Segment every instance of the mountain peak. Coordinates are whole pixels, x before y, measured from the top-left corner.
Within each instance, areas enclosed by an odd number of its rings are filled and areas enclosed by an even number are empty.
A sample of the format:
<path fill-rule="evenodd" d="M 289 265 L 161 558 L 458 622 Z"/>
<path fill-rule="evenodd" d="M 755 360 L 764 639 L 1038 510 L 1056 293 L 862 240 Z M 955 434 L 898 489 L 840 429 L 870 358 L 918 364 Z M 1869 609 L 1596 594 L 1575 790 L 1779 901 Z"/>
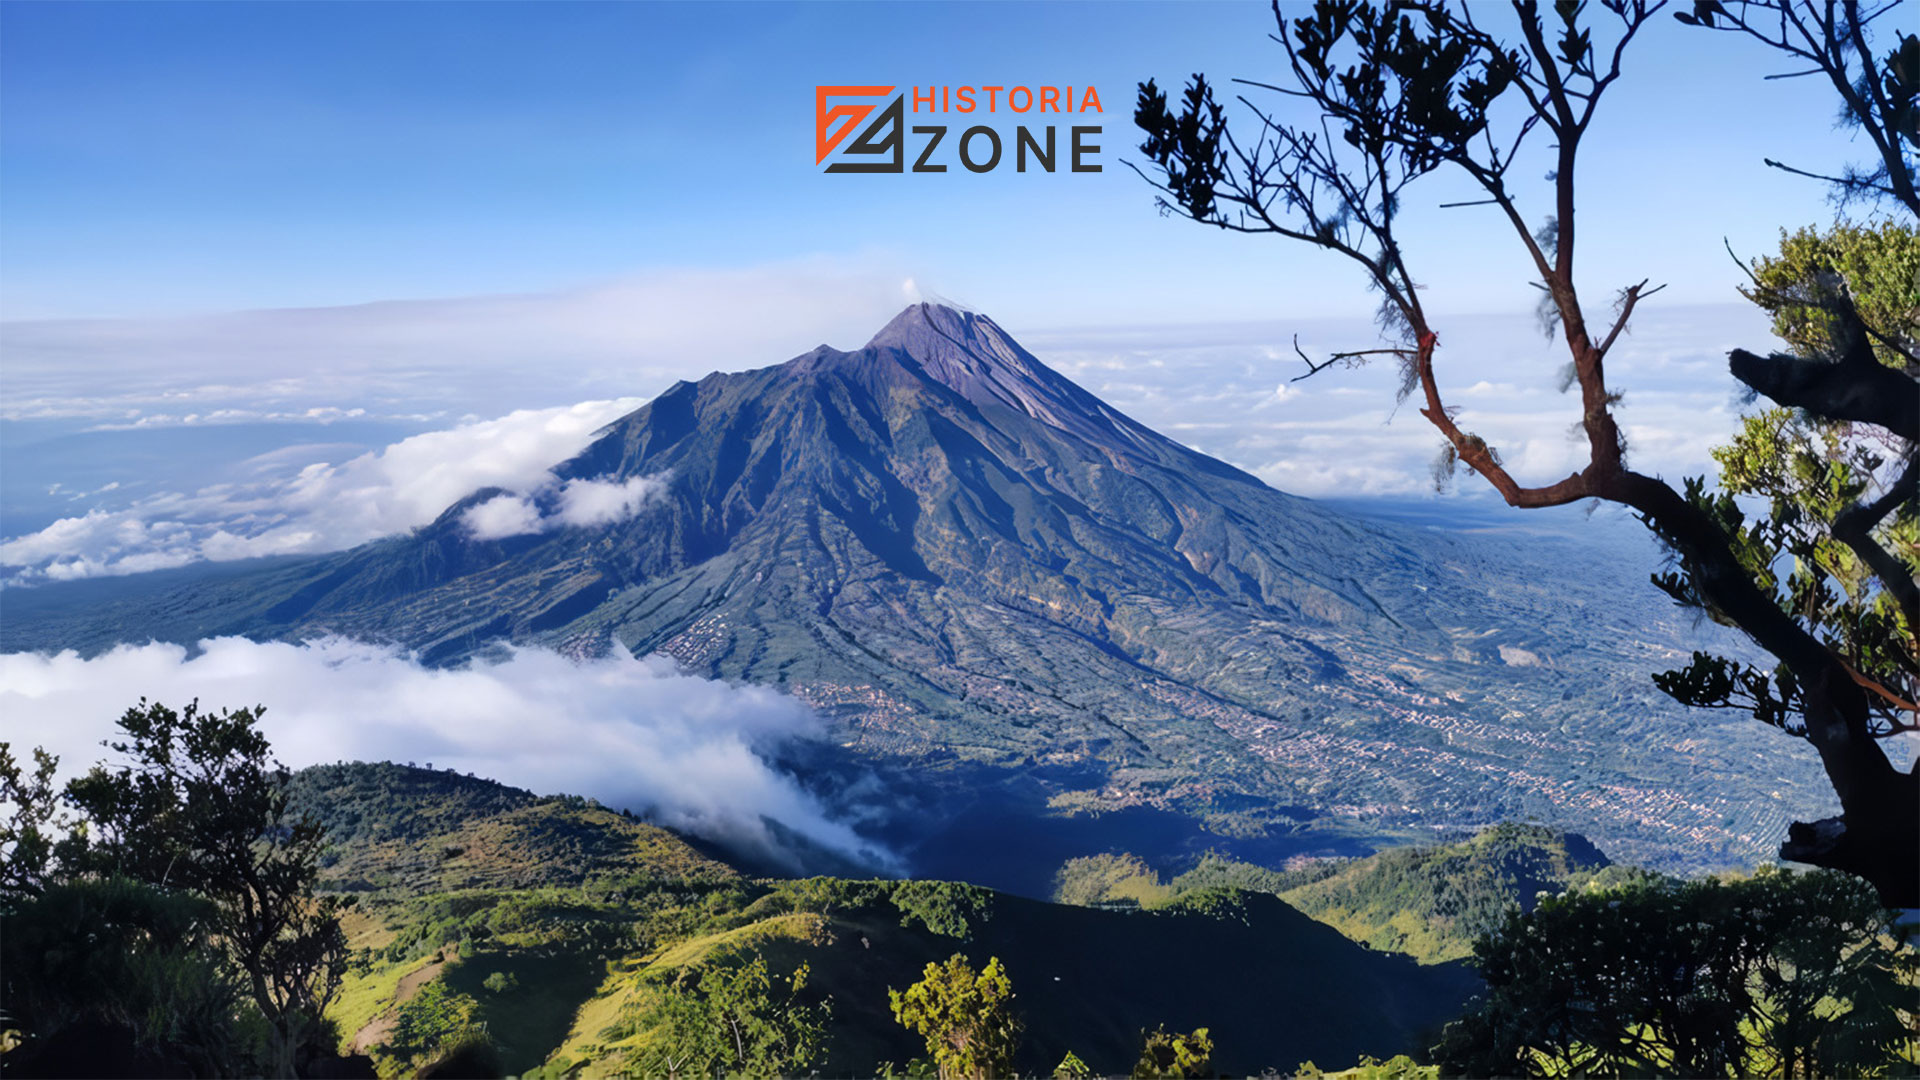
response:
<path fill-rule="evenodd" d="M 890 347 L 913 353 L 933 336 L 963 340 L 972 334 L 975 324 L 986 324 L 999 337 L 1005 338 L 1004 333 L 986 317 L 945 304 L 933 302 L 919 302 L 906 307 L 874 335 L 864 346 L 869 349 Z"/>
<path fill-rule="evenodd" d="M 1057 428 L 1116 447 L 1152 439 L 1152 435 L 1034 357 L 988 316 L 942 304 L 923 302 L 907 307 L 876 334 L 861 351 L 868 354 L 893 350 L 908 356 L 926 377 L 951 389 L 978 406 L 994 405 L 1013 409 Z"/>

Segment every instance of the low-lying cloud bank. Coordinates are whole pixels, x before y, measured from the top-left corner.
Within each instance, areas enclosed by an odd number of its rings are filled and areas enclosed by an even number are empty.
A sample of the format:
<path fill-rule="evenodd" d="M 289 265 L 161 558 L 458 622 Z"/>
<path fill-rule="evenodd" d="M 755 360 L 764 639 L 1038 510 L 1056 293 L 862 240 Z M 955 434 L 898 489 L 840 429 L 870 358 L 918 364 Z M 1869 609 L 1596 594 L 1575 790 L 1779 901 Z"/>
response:
<path fill-rule="evenodd" d="M 550 522 L 530 501 L 516 524 L 497 512 L 489 525 L 495 537 L 572 525 L 606 524 L 634 513 L 651 489 L 646 482 L 574 481 L 562 487 L 548 470 L 586 447 L 598 429 L 642 405 L 643 398 L 622 398 L 525 411 L 421 434 L 342 462 L 311 464 L 294 475 L 250 484 L 218 484 L 192 492 L 155 494 L 114 510 L 94 509 L 0 544 L 0 566 L 11 567 L 13 581 L 61 580 L 162 569 L 197 562 L 340 550 L 429 523 L 452 504 L 475 491 L 494 486 L 522 499 L 555 488 L 559 500 Z"/>
<path fill-rule="evenodd" d="M 561 528 L 593 528 L 614 524 L 632 517 L 666 486 L 660 477 L 635 477 L 622 481 L 571 479 L 549 491 L 538 491 L 528 494 L 501 494 L 467 510 L 462 516 L 463 525 L 474 539 L 486 540 L 552 531 Z"/>
<path fill-rule="evenodd" d="M 1113 406 L 1166 435 L 1251 472 L 1282 491 L 1314 497 L 1431 496 L 1432 466 L 1442 439 L 1413 405 L 1396 405 L 1398 372 L 1390 361 L 1353 369 L 1337 366 L 1297 382 L 1307 370 L 1293 344 L 1319 360 L 1338 350 L 1369 348 L 1382 343 L 1378 330 L 1363 320 L 1301 319 L 1261 323 L 1039 331 L 1017 335 L 1037 356 Z M 1634 468 L 1670 479 L 1718 472 L 1710 451 L 1738 430 L 1744 391 L 1728 374 L 1726 355 L 1734 346 L 1762 350 L 1776 346 L 1763 311 L 1745 304 L 1643 308 L 1607 357 L 1609 387 L 1625 395 L 1616 408 Z M 1567 360 L 1564 344 L 1543 335 L 1533 319 L 1521 315 L 1437 316 L 1441 343 L 1435 358 L 1436 377 L 1460 424 L 1499 448 L 1511 472 L 1524 484 L 1549 484 L 1585 466 L 1586 450 L 1577 394 L 1561 391 L 1559 375 Z M 1455 489 L 1469 496 L 1490 497 L 1485 482 L 1464 476 Z"/>
<path fill-rule="evenodd" d="M 123 711 L 141 697 L 175 705 L 197 698 L 207 707 L 267 706 L 263 726 L 279 759 L 293 767 L 343 760 L 414 762 L 468 772 L 541 793 L 578 793 L 759 857 L 799 868 L 797 857 L 768 821 L 816 846 L 882 870 L 896 869 L 895 861 L 773 763 L 783 746 L 820 736 L 819 720 L 804 704 L 770 689 L 694 677 L 659 656 L 637 659 L 621 648 L 603 658 L 577 662 L 546 649 L 514 648 L 504 658 L 450 670 L 426 668 L 398 649 L 335 638 L 290 645 L 221 637 L 201 642 L 197 654 L 173 644 L 124 645 L 97 657 L 19 653 L 0 655 L 0 714 L 7 716 L 6 739 L 19 747 L 38 745 L 60 755 L 63 775 L 72 776 L 112 753 L 100 746 Z"/>
<path fill-rule="evenodd" d="M 336 415 L 497 415 L 524 403 L 547 404 L 620 394 L 657 392 L 677 379 L 777 362 L 824 343 L 861 343 L 919 293 L 891 257 L 807 257 L 738 268 L 670 268 L 577 288 L 538 293 L 407 300 L 319 308 L 258 310 L 199 316 L 0 321 L 0 349 L 9 359 L 0 377 L 0 420 L 65 420 L 114 427 L 193 426 L 323 419 Z"/>

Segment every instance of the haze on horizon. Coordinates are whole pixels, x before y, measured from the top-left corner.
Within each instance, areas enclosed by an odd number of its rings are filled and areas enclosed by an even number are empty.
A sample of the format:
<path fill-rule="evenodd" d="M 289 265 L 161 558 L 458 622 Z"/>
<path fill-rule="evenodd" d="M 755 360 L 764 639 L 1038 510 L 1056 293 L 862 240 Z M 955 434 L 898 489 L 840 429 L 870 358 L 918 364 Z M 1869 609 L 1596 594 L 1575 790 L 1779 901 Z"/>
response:
<path fill-rule="evenodd" d="M 1371 296 L 1347 266 L 1292 245 L 1205 230 L 1155 214 L 1150 190 L 1130 171 L 1134 85 L 1149 76 L 1175 87 L 1193 70 L 1258 74 L 1277 61 L 1264 5 L 811 5 L 723 12 L 694 5 L 488 5 L 463 11 L 457 36 L 430 5 L 221 7 L 10 5 L 0 11 L 7 63 L 0 67 L 0 356 L 0 535 L 13 565 L 140 568 L 177 562 L 169 522 L 240 538 L 337 514 L 335 498 L 380 499 L 386 508 L 355 528 L 315 529 L 285 550 L 320 550 L 408 525 L 444 484 L 536 475 L 570 444 L 553 430 L 610 417 L 683 378 L 778 363 L 819 343 L 857 344 L 907 301 L 941 295 L 993 315 L 1061 371 L 1141 421 L 1301 495 L 1426 495 L 1430 435 L 1391 418 L 1390 373 L 1337 371 L 1297 384 L 1292 338 L 1317 351 L 1372 343 Z M 1650 276 L 1672 286 L 1642 309 L 1621 378 L 1642 463 L 1668 474 L 1702 471 L 1738 405 L 1717 353 L 1764 338 L 1764 322 L 1734 295 L 1740 272 L 1725 251 L 1767 251 L 1779 228 L 1829 220 L 1820 186 L 1759 166 L 1760 157 L 1833 161 L 1849 154 L 1820 97 L 1762 78 L 1771 60 L 1743 41 L 1698 41 L 1664 19 L 1641 42 L 1586 156 L 1582 277 L 1598 290 Z M 909 84 L 1097 84 L 1105 104 L 1101 174 L 822 175 L 810 155 L 812 86 L 852 80 Z M 1510 315 L 1449 319 L 1444 349 L 1474 366 L 1457 385 L 1529 471 L 1561 468 L 1571 414 L 1550 389 L 1559 362 L 1531 326 L 1529 276 L 1482 209 L 1420 209 L 1408 241 L 1434 311 Z M 493 450 L 463 479 L 476 436 Z M 227 558 L 272 547 L 216 542 Z"/>

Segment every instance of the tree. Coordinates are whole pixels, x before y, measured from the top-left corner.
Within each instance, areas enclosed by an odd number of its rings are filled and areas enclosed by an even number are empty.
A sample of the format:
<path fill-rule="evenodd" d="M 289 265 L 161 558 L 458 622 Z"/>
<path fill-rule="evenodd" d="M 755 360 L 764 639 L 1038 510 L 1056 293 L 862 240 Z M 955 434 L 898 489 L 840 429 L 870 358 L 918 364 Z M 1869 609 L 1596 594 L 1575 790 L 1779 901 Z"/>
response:
<path fill-rule="evenodd" d="M 46 885 L 48 872 L 53 863 L 60 837 L 72 824 L 60 810 L 58 790 L 53 781 L 59 759 L 40 748 L 33 750 L 34 766 L 30 772 L 13 757 L 10 744 L 0 741 L 0 804 L 8 808 L 4 820 L 0 820 L 0 902 L 14 901 L 37 894 Z"/>
<path fill-rule="evenodd" d="M 1409 1056 L 1403 1054 L 1384 1061 L 1363 1054 L 1354 1068 L 1338 1071 L 1343 1080 L 1436 1080 L 1440 1073 L 1438 1066 L 1420 1064 Z M 1291 1074 L 1298 1080 L 1319 1080 L 1328 1074 L 1310 1060 L 1295 1067 Z"/>
<path fill-rule="evenodd" d="M 923 979 L 902 992 L 888 989 L 894 1019 L 923 1037 L 941 1080 L 977 1080 L 1010 1075 L 1022 1025 L 1011 1009 L 1013 994 L 1009 977 L 998 958 L 993 958 L 976 974 L 964 954 L 955 953 L 944 965 L 930 962 L 925 967 Z"/>
<path fill-rule="evenodd" d="M 1875 157 L 1866 167 L 1848 166 L 1838 177 L 1813 173 L 1769 159 L 1767 166 L 1831 183 L 1838 204 L 1892 200 L 1920 216 L 1920 157 L 1920 111 L 1915 108 L 1920 89 L 1920 39 L 1896 30 L 1894 46 L 1877 58 L 1871 45 L 1872 25 L 1898 8 L 1898 0 L 1863 11 L 1857 0 L 1729 0 L 1694 0 L 1691 12 L 1676 12 L 1675 17 L 1684 24 L 1746 36 L 1782 54 L 1803 68 L 1783 77 L 1824 76 L 1842 102 L 1839 124 L 1863 134 Z"/>
<path fill-rule="evenodd" d="M 489 1069 L 441 1075 L 498 1075 L 498 1056 L 476 1018 L 480 1005 L 473 997 L 451 989 L 443 980 L 431 980 L 396 1010 L 392 1029 L 375 1052 L 386 1061 L 383 1072 L 424 1076 L 437 1066 L 472 1061 L 493 1066 Z"/>
<path fill-rule="evenodd" d="M 1212 1075 L 1211 1060 L 1213 1045 L 1208 1028 L 1198 1028 L 1187 1034 L 1166 1032 L 1163 1024 L 1151 1032 L 1143 1032 L 1143 1046 L 1140 1058 L 1132 1070 L 1131 1077 L 1147 1079 L 1205 1077 Z"/>
<path fill-rule="evenodd" d="M 1136 118 L 1160 208 L 1221 229 L 1282 237 L 1339 254 L 1357 264 L 1382 298 L 1378 317 L 1389 344 L 1308 360 L 1308 375 L 1389 355 L 1401 366 L 1401 399 L 1417 395 L 1420 413 L 1443 437 L 1435 480 L 1443 483 L 1461 467 L 1484 478 L 1512 507 L 1537 508 L 1597 499 L 1628 506 L 1663 540 L 1680 567 L 1661 584 L 1746 634 L 1792 674 L 1794 708 L 1842 806 L 1838 818 L 1792 827 L 1783 856 L 1861 875 L 1891 904 L 1920 905 L 1920 773 L 1897 770 L 1878 741 L 1870 689 L 1836 649 L 1770 589 L 1725 501 L 1693 482 L 1681 490 L 1630 467 L 1604 362 L 1641 302 L 1658 291 L 1643 280 L 1617 291 L 1610 316 L 1593 313 L 1574 279 L 1579 150 L 1632 42 L 1663 5 L 1655 0 L 1602 0 L 1603 16 L 1589 21 L 1587 4 L 1562 0 L 1544 14 L 1537 4 L 1515 0 L 1520 42 L 1510 46 L 1479 22 L 1475 7 L 1430 0 L 1384 4 L 1323 0 L 1298 18 L 1273 7 L 1284 64 L 1280 82 L 1244 84 L 1307 110 L 1295 123 L 1239 97 L 1256 121 L 1250 141 L 1237 136 L 1206 77 L 1197 74 L 1176 104 L 1151 81 L 1141 86 Z M 1588 459 L 1582 469 L 1549 484 L 1528 484 L 1511 474 L 1490 439 L 1461 427 L 1441 388 L 1439 325 L 1427 314 L 1399 226 L 1412 185 L 1443 169 L 1472 180 L 1536 273 L 1543 314 L 1568 351 L 1568 387 L 1577 388 Z M 1909 458 L 1920 418 L 1911 367 L 1898 372 L 1875 361 L 1866 341 L 1886 343 L 1896 335 L 1862 328 L 1853 304 L 1834 304 L 1848 347 L 1841 359 L 1730 357 L 1732 373 L 1763 394 L 1832 419 L 1882 425 Z M 1861 124 L 1881 131 L 1887 190 L 1904 205 L 1909 176 L 1913 81 L 1901 66 L 1918 53 L 1902 39 L 1866 93 L 1842 96 Z M 1536 132 L 1551 139 L 1550 210 L 1530 221 L 1516 163 Z M 1813 55 L 1815 65 L 1873 56 L 1856 3 L 1827 4 L 1833 49 Z M 1839 523 L 1870 532 L 1915 481 L 1910 466 L 1876 499 Z M 1896 568 L 1873 586 L 1899 597 L 1912 589 L 1912 570 Z M 1910 608 L 1901 607 L 1899 633 L 1910 642 L 1916 628 Z M 1687 17 L 1697 23 L 1721 9 L 1709 1 Z M 1895 383 L 1899 394 L 1842 392 Z M 1846 412 L 1839 403 L 1882 402 Z"/>
<path fill-rule="evenodd" d="M 1912 446 L 1876 425 L 1832 420 L 1808 411 L 1775 407 L 1747 416 L 1733 443 L 1713 451 L 1721 470 L 1719 495 L 1692 494 L 1722 523 L 1753 581 L 1830 651 L 1864 690 L 1868 730 L 1875 738 L 1913 730 L 1912 703 L 1920 683 L 1920 653 L 1912 633 L 1920 621 L 1913 574 L 1920 569 L 1920 510 L 1913 499 L 1916 467 Z M 1783 237 L 1780 256 L 1755 260 L 1749 298 L 1772 315 L 1775 332 L 1806 362 L 1834 372 L 1839 366 L 1820 359 L 1841 352 L 1856 324 L 1886 330 L 1885 341 L 1868 340 L 1865 348 L 1883 372 L 1898 373 L 1920 337 L 1920 237 L 1908 226 L 1886 221 L 1875 228 L 1841 224 L 1824 234 L 1805 229 Z M 1808 737 L 1799 674 L 1784 662 L 1769 669 L 1699 652 L 1687 667 L 1655 676 L 1660 688 L 1686 705 L 1740 710 L 1801 737 Z M 1802 861 L 1817 861 L 1824 833 L 1817 827 L 1798 830 L 1782 853 Z M 1686 575 L 1664 575 L 1656 581 L 1680 602 L 1698 606 L 1693 583 Z M 1749 519 L 1736 498 L 1763 499 L 1767 512 Z"/>
<path fill-rule="evenodd" d="M 1915 953 L 1884 936 L 1884 913 L 1872 892 L 1856 879 L 1829 872 L 1793 874 L 1768 868 L 1746 881 L 1641 881 L 1623 888 L 1572 893 L 1544 900 L 1532 913 L 1514 913 L 1502 928 L 1477 942 L 1476 959 L 1488 989 L 1463 1018 L 1448 1027 L 1436 1054 L 1448 1073 L 1465 1075 L 1720 1076 L 1865 1076 L 1907 1073 L 1917 1062 L 1912 1032 Z"/>
<path fill-rule="evenodd" d="M 711 963 L 684 971 L 648 1011 L 644 1021 L 655 1029 L 643 1067 L 647 1072 L 670 1076 L 779 1076 L 800 1074 L 820 1057 L 831 1012 L 830 1003 L 808 1004 L 801 1000 L 809 969 L 802 963 L 787 980 L 770 974 L 766 959 L 757 956 L 745 964 Z"/>
<path fill-rule="evenodd" d="M 1072 1051 L 1068 1051 L 1052 1072 L 1054 1080 L 1090 1080 L 1094 1075 L 1092 1069 Z"/>
<path fill-rule="evenodd" d="M 196 700 L 179 711 L 143 700 L 118 720 L 124 739 L 108 745 L 131 762 L 114 770 L 100 765 L 67 786 L 66 798 L 91 824 L 86 846 L 72 854 L 68 872 L 127 876 L 164 888 L 192 891 L 213 903 L 217 939 L 242 976 L 250 997 L 273 1033 L 271 1069 L 275 1075 L 293 1076 L 300 1051 L 324 1048 L 324 1012 L 338 990 L 348 957 L 339 917 L 343 900 L 313 895 L 325 830 L 315 821 L 288 815 L 287 771 L 271 760 L 269 743 L 256 726 L 264 708 L 202 713 Z"/>

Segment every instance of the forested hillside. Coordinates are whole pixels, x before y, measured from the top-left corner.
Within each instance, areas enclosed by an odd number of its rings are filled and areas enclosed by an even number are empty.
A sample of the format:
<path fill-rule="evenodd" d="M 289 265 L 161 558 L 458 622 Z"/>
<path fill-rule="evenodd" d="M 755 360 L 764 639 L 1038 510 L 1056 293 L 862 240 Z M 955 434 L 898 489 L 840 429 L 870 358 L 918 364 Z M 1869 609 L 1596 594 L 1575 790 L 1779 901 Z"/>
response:
<path fill-rule="evenodd" d="M 1211 1029 L 1215 1064 L 1239 1072 L 1285 1069 L 1308 1059 L 1342 1063 L 1423 1048 L 1478 985 L 1471 972 L 1371 952 L 1266 895 L 1228 888 L 1195 889 L 1151 912 L 1113 912 L 1042 903 L 948 882 L 752 879 L 702 855 L 675 835 L 569 798 L 541 798 L 487 781 L 403 766 L 355 764 L 307 769 L 293 779 L 300 807 L 332 825 L 326 883 L 361 894 L 346 923 L 354 961 L 333 1016 L 346 1047 L 372 1055 L 384 1072 L 406 1072 L 462 1046 L 509 1072 L 592 1064 L 594 1073 L 644 1066 L 658 1050 L 661 1004 L 690 973 L 759 955 L 780 976 L 808 966 L 804 1001 L 832 1010 L 822 1065 L 826 1075 L 870 1075 L 886 1062 L 903 1065 L 924 1052 L 889 1013 L 888 990 L 911 986 L 926 965 L 960 952 L 981 964 L 997 956 L 1012 980 L 1027 1030 L 1017 1062 L 1022 1071 L 1048 1071 L 1069 1051 L 1102 1073 L 1130 1070 L 1146 1028 Z"/>
<path fill-rule="evenodd" d="M 1166 881 L 1143 861 L 1130 855 L 1105 855 L 1070 860 L 1056 878 L 1055 899 L 1063 903 L 1110 906 L 1132 903 L 1158 908 L 1200 890 L 1227 888 L 1274 894 L 1291 906 L 1376 950 L 1406 953 L 1428 964 L 1470 957 L 1475 938 L 1499 926 L 1511 910 L 1531 911 L 1541 895 L 1629 880 L 1645 872 L 1613 864 L 1585 838 L 1536 826 L 1503 824 L 1456 843 L 1392 848 L 1366 858 L 1309 862 L 1293 870 L 1277 871 L 1211 854 L 1191 869 Z"/>
<path fill-rule="evenodd" d="M 632 819 L 585 799 L 568 796 L 540 797 L 487 779 L 402 765 L 353 763 L 311 767 L 294 774 L 289 789 L 292 810 L 313 815 L 327 830 L 328 846 L 320 858 L 325 886 L 347 892 L 385 890 L 414 894 L 452 889 L 574 885 L 611 878 L 644 877 L 700 879 L 732 877 L 736 871 L 679 835 Z"/>

